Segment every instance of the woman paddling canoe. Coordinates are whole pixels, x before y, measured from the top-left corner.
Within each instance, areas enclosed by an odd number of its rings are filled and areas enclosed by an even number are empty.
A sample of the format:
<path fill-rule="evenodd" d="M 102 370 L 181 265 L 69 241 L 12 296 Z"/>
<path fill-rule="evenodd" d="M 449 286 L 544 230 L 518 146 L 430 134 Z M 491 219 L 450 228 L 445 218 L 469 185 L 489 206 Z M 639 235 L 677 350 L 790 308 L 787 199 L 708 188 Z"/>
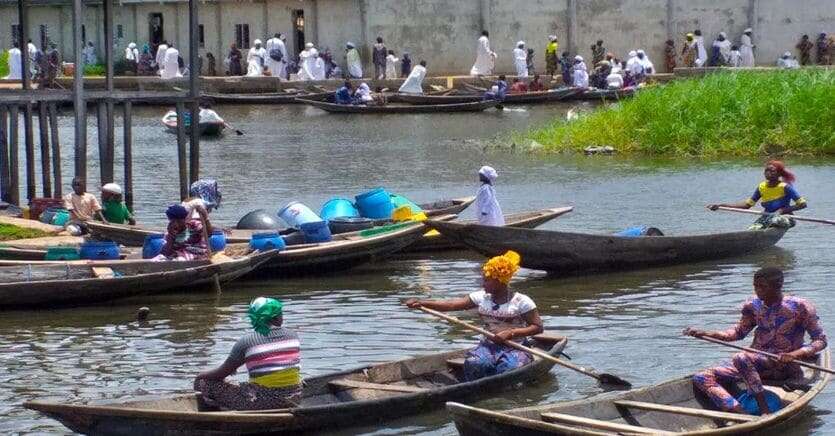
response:
<path fill-rule="evenodd" d="M 522 366 L 532 361 L 532 357 L 527 353 L 505 345 L 505 341 L 525 342 L 528 337 L 543 332 L 542 322 L 534 301 L 527 296 L 509 289 L 508 283 L 519 268 L 520 258 L 516 252 L 509 251 L 503 255 L 491 258 L 483 266 L 483 290 L 470 293 L 467 297 L 445 300 L 425 300 L 411 299 L 404 302 L 409 308 L 424 307 L 444 312 L 477 309 L 488 330 L 496 335 L 494 340 L 483 338 L 477 347 L 467 353 L 464 366 L 465 377 L 469 381 L 492 375 L 499 374 Z"/>
<path fill-rule="evenodd" d="M 764 170 L 765 181 L 759 184 L 750 198 L 743 202 L 728 204 L 709 204 L 708 208 L 715 211 L 720 207 L 727 207 L 745 209 L 749 209 L 759 202 L 767 214 L 756 221 L 755 225 L 758 224 L 762 227 L 775 224 L 779 225 L 772 214 L 790 215 L 795 211 L 808 207 L 806 201 L 793 186 L 795 179 L 794 174 L 786 168 L 782 161 L 772 160 L 767 163 Z"/>
<path fill-rule="evenodd" d="M 294 407 L 298 405 L 302 392 L 300 372 L 300 342 L 297 334 L 283 326 L 283 303 L 272 298 L 258 297 L 249 306 L 248 315 L 254 330 L 240 338 L 233 347 L 230 354 L 221 366 L 199 374 L 195 380 L 194 389 L 200 392 L 203 400 L 224 409 L 239 410 L 261 410 Z M 238 384 L 226 382 L 225 378 L 235 374 L 238 368 L 244 364 L 247 368 L 251 382 Z"/>

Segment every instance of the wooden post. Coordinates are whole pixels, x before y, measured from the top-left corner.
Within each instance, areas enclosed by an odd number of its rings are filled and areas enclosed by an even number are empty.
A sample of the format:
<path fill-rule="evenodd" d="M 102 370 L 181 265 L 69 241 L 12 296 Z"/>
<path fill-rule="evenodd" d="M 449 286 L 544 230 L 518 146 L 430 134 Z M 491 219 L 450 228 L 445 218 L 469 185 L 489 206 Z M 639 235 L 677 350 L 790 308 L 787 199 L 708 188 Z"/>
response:
<path fill-rule="evenodd" d="M 180 194 L 181 200 L 187 198 L 188 194 L 188 178 L 187 174 L 185 125 L 184 121 L 185 111 L 184 104 L 182 100 L 176 102 L 177 130 L 177 144 L 178 156 L 179 178 Z M 196 129 L 192 122 L 192 129 Z"/>
<path fill-rule="evenodd" d="M 114 73 L 113 68 L 113 11 L 112 0 L 102 0 L 103 15 L 104 23 L 103 29 L 104 31 L 104 58 L 106 70 L 105 81 L 106 90 L 113 91 L 113 77 Z"/>
<path fill-rule="evenodd" d="M 97 121 L 98 139 L 101 183 L 102 185 L 113 181 L 113 161 L 112 157 L 109 153 L 108 143 L 107 141 L 110 134 L 108 131 L 107 108 L 107 103 L 103 101 L 99 101 L 96 106 L 97 112 Z"/>
<path fill-rule="evenodd" d="M 123 108 L 124 140 L 124 199 L 127 206 L 132 213 L 133 211 L 133 188 L 132 149 L 132 101 L 126 100 Z"/>
<path fill-rule="evenodd" d="M 57 108 L 55 103 L 49 103 L 48 107 L 51 138 L 52 153 L 54 177 L 54 187 L 53 192 L 55 198 L 62 198 L 62 165 L 60 148 L 57 113 Z"/>
<path fill-rule="evenodd" d="M 189 23 L 190 31 L 189 46 L 190 70 L 189 79 L 191 103 L 191 123 L 189 157 L 190 161 L 189 170 L 189 181 L 194 183 L 199 177 L 199 160 L 200 156 L 199 137 L 199 107 L 198 100 L 200 96 L 199 46 L 198 33 L 199 24 L 198 9 L 198 4 L 197 0 L 189 0 Z"/>
<path fill-rule="evenodd" d="M 102 184 L 114 181 L 114 156 L 115 144 L 114 119 L 115 115 L 114 110 L 114 103 L 109 97 L 105 102 L 105 131 L 104 152 L 101 163 L 103 169 L 102 174 L 108 174 L 108 179 L 102 178 Z M 106 90 L 112 93 L 114 89 L 113 44 L 113 9 L 112 0 L 102 0 L 103 9 L 104 31 L 104 58 L 106 70 L 105 79 L 105 84 Z"/>
<path fill-rule="evenodd" d="M 0 106 L 0 195 L 1 193 L 0 200 L 7 202 L 10 202 L 9 195 L 9 183 L 10 179 L 9 172 L 10 167 L 9 162 L 8 131 L 7 107 L 3 106 Z"/>
<path fill-rule="evenodd" d="M 9 112 L 9 153 L 10 173 L 9 196 L 9 203 L 20 205 L 19 194 L 19 155 L 18 132 L 18 106 L 12 105 Z"/>
<path fill-rule="evenodd" d="M 52 197 L 50 162 L 49 127 L 46 102 L 42 101 L 38 103 L 39 134 L 40 138 L 41 165 L 42 173 L 43 197 Z"/>
<path fill-rule="evenodd" d="M 30 60 L 28 56 L 28 12 L 25 0 L 18 0 L 18 13 L 19 35 L 19 47 L 21 51 L 22 65 L 22 86 L 24 90 L 31 89 L 30 65 L 29 64 Z"/>
<path fill-rule="evenodd" d="M 73 46 L 75 67 L 73 89 L 73 103 L 75 115 L 75 135 L 74 142 L 75 176 L 80 178 L 86 183 L 87 167 L 86 156 L 87 150 L 86 133 L 87 135 L 86 122 L 86 108 L 84 100 L 82 47 L 83 45 L 81 29 L 84 17 L 82 0 L 73 0 Z"/>
<path fill-rule="evenodd" d="M 34 138 L 32 114 L 32 105 L 30 102 L 26 102 L 24 106 L 24 128 L 26 164 L 26 174 L 27 200 L 30 200 L 36 197 L 35 163 L 34 148 Z"/>

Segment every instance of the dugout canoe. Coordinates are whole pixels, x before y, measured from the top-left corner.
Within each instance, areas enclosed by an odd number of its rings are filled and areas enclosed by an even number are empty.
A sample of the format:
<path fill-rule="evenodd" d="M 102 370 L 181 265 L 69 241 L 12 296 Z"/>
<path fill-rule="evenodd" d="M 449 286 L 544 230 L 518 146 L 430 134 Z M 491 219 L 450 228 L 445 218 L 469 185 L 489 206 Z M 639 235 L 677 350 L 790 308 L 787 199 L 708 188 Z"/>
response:
<path fill-rule="evenodd" d="M 505 215 L 506 226 L 510 227 L 527 228 L 535 228 L 548 222 L 573 210 L 573 207 L 565 207 L 561 208 L 552 208 L 536 211 Z M 401 253 L 419 253 L 436 252 L 450 250 L 466 249 L 466 245 L 461 244 L 446 237 L 436 231 L 427 233 L 414 243 L 405 248 Z M 462 221 L 462 223 L 474 223 L 474 221 Z"/>
<path fill-rule="evenodd" d="M 469 401 L 485 398 L 494 393 L 516 389 L 521 384 L 530 384 L 546 375 L 554 364 L 537 357 L 528 365 L 500 374 L 468 382 L 464 381 L 462 371 L 464 357 L 468 348 L 379 364 L 309 378 L 305 378 L 303 397 L 299 406 L 270 413 L 221 411 L 206 408 L 194 394 L 168 397 L 161 399 L 106 403 L 98 405 L 68 404 L 33 401 L 24 403 L 25 407 L 42 413 L 60 422 L 73 431 L 89 435 L 144 436 L 183 434 L 240 435 L 259 434 L 288 435 L 329 429 L 378 424 L 388 420 L 421 413 L 442 407 L 448 400 Z M 568 341 L 563 337 L 539 336 L 533 343 L 553 356 L 558 356 Z"/>
<path fill-rule="evenodd" d="M 523 267 L 545 271 L 557 275 L 636 269 L 648 267 L 710 260 L 751 253 L 773 246 L 783 237 L 787 229 L 779 228 L 687 236 L 626 237 L 601 234 L 590 234 L 506 227 L 496 227 L 429 220 L 426 224 L 448 237 L 466 245 L 487 256 L 495 256 L 512 249 L 521 255 Z"/>
<path fill-rule="evenodd" d="M 745 435 L 757 432 L 765 432 L 795 417 L 805 411 L 811 401 L 828 385 L 831 375 L 819 371 L 804 368 L 803 379 L 789 382 L 765 380 L 766 388 L 783 398 L 784 408 L 766 417 L 742 414 L 718 412 L 708 400 L 693 389 L 692 375 L 643 388 L 622 392 L 602 394 L 587 399 L 514 409 L 499 412 L 482 409 L 452 402 L 447 403 L 447 409 L 461 435 L 502 436 L 511 434 L 516 436 L 563 435 L 665 434 L 686 435 Z M 818 357 L 817 365 L 830 367 L 830 353 L 828 349 Z M 742 393 L 746 388 L 743 383 L 736 386 Z"/>
<path fill-rule="evenodd" d="M 102 261 L 52 261 L 32 262 L 0 267 L 0 308 L 23 308 L 94 304 L 141 295 L 201 287 L 213 283 L 215 275 L 223 283 L 247 274 L 260 265 L 277 255 L 277 251 L 268 251 L 231 259 L 217 260 L 153 262 L 146 260 Z"/>
<path fill-rule="evenodd" d="M 282 92 L 253 94 L 213 93 L 204 93 L 203 96 L 212 100 L 216 103 L 227 104 L 298 104 L 297 98 L 302 98 L 310 100 L 326 100 L 330 98 L 335 94 L 332 90 L 328 92 L 306 93 L 288 93 Z"/>
<path fill-rule="evenodd" d="M 464 103 L 448 104 L 416 105 L 410 105 L 394 103 L 381 106 L 353 105 L 331 103 L 329 102 L 309 100 L 299 98 L 300 102 L 323 110 L 332 113 L 369 114 L 400 114 L 423 113 L 441 113 L 464 112 L 480 112 L 497 105 L 497 101 L 480 101 Z"/>
<path fill-rule="evenodd" d="M 584 92 L 578 93 L 572 96 L 571 99 L 580 100 L 617 100 L 633 96 L 636 91 L 636 88 L 632 87 L 631 88 L 613 89 L 599 89 L 593 88 L 589 89 Z"/>
<path fill-rule="evenodd" d="M 92 238 L 97 240 L 110 241 L 129 247 L 142 247 L 146 236 L 163 233 L 162 229 L 157 230 L 139 226 L 106 223 L 95 221 L 91 221 L 87 223 Z M 429 217 L 434 217 L 460 213 L 472 204 L 476 198 L 471 196 L 437 201 L 419 205 Z M 248 243 L 253 233 L 263 233 L 263 230 L 228 229 L 227 243 Z M 340 235 L 334 235 L 334 239 L 341 239 Z"/>
<path fill-rule="evenodd" d="M 576 94 L 583 92 L 581 88 L 559 88 L 543 91 L 538 91 L 514 94 L 507 94 L 504 100 L 501 101 L 502 104 L 528 104 L 560 101 L 568 99 Z M 479 101 L 483 99 L 483 94 L 436 95 L 398 94 L 395 97 L 401 102 L 419 105 L 438 104 L 449 104 L 473 102 Z"/>
<path fill-rule="evenodd" d="M 200 136 L 220 136 L 226 127 L 226 123 L 222 121 L 216 121 L 214 122 L 199 122 L 198 127 Z M 161 121 L 168 131 L 172 133 L 176 133 L 178 124 L 176 112 L 170 111 L 164 115 Z M 191 125 L 187 124 L 185 129 L 187 133 L 190 131 Z"/>

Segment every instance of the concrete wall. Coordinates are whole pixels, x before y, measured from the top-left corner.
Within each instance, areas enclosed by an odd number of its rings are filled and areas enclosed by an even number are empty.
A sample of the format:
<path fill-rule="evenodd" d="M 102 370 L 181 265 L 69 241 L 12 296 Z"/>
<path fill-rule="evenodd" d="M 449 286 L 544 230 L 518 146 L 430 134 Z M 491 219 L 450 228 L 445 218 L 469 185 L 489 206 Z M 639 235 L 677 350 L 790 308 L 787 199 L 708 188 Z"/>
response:
<path fill-rule="evenodd" d="M 305 40 L 332 51 L 337 62 L 344 63 L 344 43 L 349 40 L 357 44 L 365 64 L 365 72 L 369 71 L 371 47 L 377 35 L 384 37 L 387 47 L 398 52 L 409 51 L 415 63 L 421 59 L 428 60 L 430 74 L 467 74 L 474 60 L 477 39 L 482 29 L 490 30 L 492 49 L 498 53 L 497 72 L 512 72 L 512 50 L 518 40 L 525 40 L 535 51 L 537 70 L 544 70 L 543 51 L 549 34 L 556 34 L 560 41 L 560 52 L 574 46 L 580 55 L 591 57 L 589 45 L 602 38 L 606 49 L 623 58 L 630 49 L 644 48 L 658 67 L 663 66 L 663 43 L 671 37 L 680 49 L 684 34 L 697 28 L 702 30 L 708 45 L 721 30 L 736 44 L 744 28 L 754 27 L 758 64 L 771 65 L 778 55 L 793 48 L 802 33 L 813 35 L 822 30 L 835 31 L 835 0 L 416 0 L 210 0 L 199 4 L 199 18 L 204 27 L 205 45 L 199 53 L 212 52 L 217 60 L 218 71 L 223 71 L 222 62 L 234 37 L 235 24 L 249 23 L 251 41 L 257 38 L 264 41 L 276 32 L 286 33 L 289 51 L 295 54 L 292 12 L 297 8 L 305 11 Z M 165 38 L 177 44 L 184 58 L 188 58 L 188 3 L 163 1 L 126 1 L 114 9 L 115 24 L 123 25 L 125 37 L 114 44 L 119 57 L 128 42 L 135 41 L 141 47 L 148 39 L 148 15 L 155 12 L 163 13 Z M 70 56 L 72 48 L 71 9 L 66 6 L 33 6 L 30 10 L 30 36 L 37 42 L 39 24 L 48 24 L 51 38 L 57 42 L 65 56 Z M 88 40 L 95 42 L 100 56 L 103 40 L 101 6 L 88 6 L 85 13 Z M 16 6 L 5 1 L 0 7 L 0 47 L 10 47 L 10 25 L 17 22 Z"/>

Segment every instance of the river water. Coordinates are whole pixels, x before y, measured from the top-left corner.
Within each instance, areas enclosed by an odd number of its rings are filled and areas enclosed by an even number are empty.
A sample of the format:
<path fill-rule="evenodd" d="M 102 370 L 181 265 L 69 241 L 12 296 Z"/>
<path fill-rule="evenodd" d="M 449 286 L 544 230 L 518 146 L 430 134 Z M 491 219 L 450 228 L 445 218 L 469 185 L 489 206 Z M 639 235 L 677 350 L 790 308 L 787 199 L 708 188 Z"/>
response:
<path fill-rule="evenodd" d="M 220 114 L 247 134 L 202 142 L 202 174 L 219 179 L 225 202 L 213 217 L 216 222 L 233 223 L 247 211 L 259 208 L 277 209 L 294 199 L 316 208 L 332 196 L 350 196 L 379 185 L 420 202 L 473 194 L 477 188 L 476 169 L 487 163 L 499 169 L 497 192 L 505 213 L 572 204 L 576 210 L 544 228 L 608 233 L 634 225 L 653 225 L 670 234 L 739 230 L 751 223 L 749 216 L 706 211 L 702 205 L 712 201 L 734 201 L 747 197 L 762 177 L 760 162 L 751 160 L 714 161 L 611 157 L 545 156 L 484 149 L 497 134 L 566 114 L 568 106 L 534 107 L 479 114 L 366 117 L 333 116 L 308 107 L 219 107 Z M 188 392 L 196 372 L 221 362 L 237 338 L 249 328 L 244 314 L 249 300 L 263 294 L 284 299 L 286 324 L 300 333 L 303 343 L 303 374 L 309 376 L 360 365 L 473 345 L 474 336 L 399 305 L 407 297 L 441 298 L 463 295 L 478 288 L 480 256 L 462 252 L 420 259 L 398 258 L 332 276 L 288 280 L 239 282 L 225 285 L 223 295 L 202 292 L 138 298 L 98 307 L 57 310 L 3 312 L 0 327 L 0 433 L 67 433 L 62 425 L 21 408 L 21 402 L 35 398 L 72 402 L 127 399 L 140 395 Z M 567 352 L 578 363 L 617 374 L 640 386 L 684 375 L 728 357 L 730 351 L 679 336 L 684 327 L 726 328 L 736 321 L 740 304 L 752 293 L 751 281 L 754 270 L 772 264 L 786 269 L 788 292 L 814 301 L 825 328 L 835 326 L 833 227 L 802 223 L 788 233 L 779 246 L 756 255 L 645 271 L 561 279 L 548 278 L 536 271 L 521 270 L 512 286 L 535 299 L 548 330 L 570 336 Z M 160 128 L 161 108 L 140 108 L 134 120 L 137 215 L 141 222 L 162 225 L 164 207 L 177 196 L 175 138 Z M 497 409 L 584 397 L 602 392 L 594 381 L 558 367 L 537 386 L 482 401 L 481 406 Z M 835 217 L 835 161 L 793 161 L 799 188 L 810 202 L 809 216 Z M 455 434 L 444 411 L 390 422 L 383 427 L 351 429 L 341 434 Z M 835 392 L 830 388 L 817 397 L 810 411 L 782 431 L 788 435 L 826 434 L 835 428 Z M 70 174 L 72 126 L 64 120 L 64 175 Z M 132 321 L 138 306 L 151 307 L 150 321 L 142 326 Z M 97 168 L 89 168 L 91 191 L 97 192 Z"/>

